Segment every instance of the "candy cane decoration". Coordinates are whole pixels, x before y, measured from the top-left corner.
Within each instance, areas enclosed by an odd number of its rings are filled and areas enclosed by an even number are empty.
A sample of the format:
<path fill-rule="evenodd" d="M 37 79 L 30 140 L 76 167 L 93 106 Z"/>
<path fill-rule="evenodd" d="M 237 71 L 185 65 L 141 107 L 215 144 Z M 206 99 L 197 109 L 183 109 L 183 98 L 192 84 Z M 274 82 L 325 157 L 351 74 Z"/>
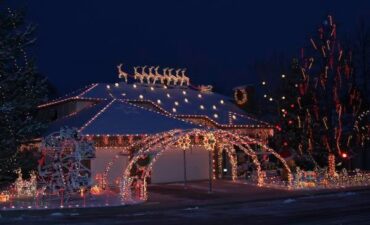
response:
<path fill-rule="evenodd" d="M 311 38 L 310 40 L 312 45 L 315 50 L 317 50 L 317 47 L 313 39 Z"/>

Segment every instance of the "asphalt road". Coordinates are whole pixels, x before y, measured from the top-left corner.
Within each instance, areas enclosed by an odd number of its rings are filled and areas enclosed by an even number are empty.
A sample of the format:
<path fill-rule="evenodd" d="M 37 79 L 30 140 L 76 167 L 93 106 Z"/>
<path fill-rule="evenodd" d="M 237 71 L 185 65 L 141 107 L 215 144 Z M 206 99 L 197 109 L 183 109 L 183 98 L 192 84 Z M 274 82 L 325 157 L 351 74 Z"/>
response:
<path fill-rule="evenodd" d="M 264 199 L 252 199 L 227 201 L 207 202 L 205 204 L 195 201 L 188 201 L 184 204 L 172 202 L 159 202 L 153 201 L 142 205 L 134 206 L 127 206 L 92 209 L 65 210 L 61 211 L 50 210 L 24 214 L 25 213 L 14 213 L 9 217 L 4 214 L 0 220 L 0 225 L 10 224 L 15 225 L 67 224 L 72 225 L 77 224 L 81 225 L 104 224 L 114 225 L 119 224 L 146 224 L 154 225 L 159 224 L 163 225 L 176 224 L 206 224 L 219 225 L 260 224 L 267 225 L 272 224 L 321 225 L 344 225 L 348 224 L 365 225 L 370 225 L 370 190 L 350 191 L 342 191 L 334 193 L 317 193 L 278 198 Z"/>

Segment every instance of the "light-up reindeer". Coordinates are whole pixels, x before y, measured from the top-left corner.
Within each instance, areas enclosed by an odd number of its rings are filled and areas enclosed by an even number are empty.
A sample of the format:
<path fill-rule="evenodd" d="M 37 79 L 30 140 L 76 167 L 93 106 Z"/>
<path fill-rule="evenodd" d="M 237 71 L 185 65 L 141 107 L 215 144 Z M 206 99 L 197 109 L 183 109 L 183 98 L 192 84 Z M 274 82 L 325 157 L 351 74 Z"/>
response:
<path fill-rule="evenodd" d="M 147 66 L 146 64 L 145 66 L 141 67 L 141 74 L 142 76 L 140 80 L 140 83 L 143 83 L 144 81 L 144 79 L 148 77 L 148 75 L 145 71 L 145 70 Z"/>
<path fill-rule="evenodd" d="M 169 78 L 167 82 L 167 85 L 170 85 L 172 80 L 174 83 L 176 78 L 172 73 L 172 71 L 175 69 L 171 68 L 168 70 L 168 74 Z"/>
<path fill-rule="evenodd" d="M 187 68 L 181 70 L 182 76 L 181 74 L 182 79 L 181 80 L 181 85 L 180 83 L 181 87 L 185 82 L 187 87 L 188 86 L 190 85 L 190 81 L 189 77 L 188 77 L 185 75 L 186 69 Z"/>
<path fill-rule="evenodd" d="M 140 82 L 143 78 L 142 73 L 141 75 L 138 71 L 138 68 L 141 68 L 139 67 L 134 67 L 134 79 L 136 80 L 140 80 Z"/>
<path fill-rule="evenodd" d="M 149 73 L 147 77 L 147 83 L 150 84 L 151 84 L 151 80 L 155 81 L 154 80 L 154 78 L 155 76 L 152 71 L 153 71 L 154 67 L 155 66 L 151 66 L 150 68 L 149 66 Z"/>
<path fill-rule="evenodd" d="M 175 72 L 175 77 L 176 77 L 174 81 L 174 85 L 180 84 L 181 82 L 182 77 L 179 75 L 179 74 L 181 70 L 182 69 L 177 69 Z"/>
<path fill-rule="evenodd" d="M 170 68 L 167 67 L 163 69 L 163 76 L 161 78 L 161 84 L 166 84 L 166 83 L 169 78 L 168 74 L 167 76 L 167 70 Z"/>
<path fill-rule="evenodd" d="M 120 79 L 124 78 L 126 83 L 127 83 L 127 80 L 128 74 L 122 70 L 123 63 L 122 65 L 122 63 L 118 65 L 117 64 L 118 74 L 118 75 Z"/>
<path fill-rule="evenodd" d="M 154 70 L 155 72 L 153 83 L 154 84 L 158 81 L 156 80 L 160 80 L 162 76 L 163 75 L 159 74 L 158 69 L 159 71 L 159 66 L 157 66 L 157 68 L 156 66 Z"/>

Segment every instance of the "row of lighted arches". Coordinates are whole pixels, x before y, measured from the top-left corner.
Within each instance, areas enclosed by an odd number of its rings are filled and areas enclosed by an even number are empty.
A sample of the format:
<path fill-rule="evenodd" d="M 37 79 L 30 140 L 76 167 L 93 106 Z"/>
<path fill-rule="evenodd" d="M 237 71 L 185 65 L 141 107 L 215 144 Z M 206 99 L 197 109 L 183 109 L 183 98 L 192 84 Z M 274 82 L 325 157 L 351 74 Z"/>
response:
<path fill-rule="evenodd" d="M 150 174 L 154 164 L 161 154 L 175 145 L 179 146 L 178 143 L 183 141 L 186 138 L 194 136 L 203 137 L 200 144 L 207 150 L 214 151 L 217 149 L 224 149 L 226 152 L 230 161 L 236 162 L 236 151 L 234 146 L 236 146 L 251 158 L 256 170 L 258 186 L 263 186 L 264 182 L 261 166 L 256 153 L 250 145 L 251 144 L 258 144 L 262 149 L 262 150 L 275 156 L 282 164 L 288 175 L 288 185 L 292 185 L 292 174 L 290 169 L 285 160 L 277 153 L 272 149 L 268 147 L 263 143 L 247 136 L 238 135 L 228 131 L 220 130 L 205 130 L 194 129 L 190 130 L 172 130 L 167 132 L 149 136 L 140 141 L 140 143 L 135 145 L 141 147 L 136 151 L 123 172 L 120 187 L 121 198 L 123 202 L 128 202 L 133 200 L 134 196 L 132 192 L 134 181 L 141 184 L 139 190 L 135 190 L 135 197 L 145 201 L 148 197 L 147 190 L 147 179 Z M 138 164 L 139 160 L 145 158 L 145 157 L 150 159 L 149 163 L 144 166 L 134 166 Z M 237 170 L 236 163 L 231 163 L 231 170 L 232 178 L 235 179 Z M 141 171 L 135 174 L 132 173 L 133 166 Z M 185 151 L 189 143 L 188 143 L 181 146 Z M 109 173 L 108 169 L 105 173 Z"/>

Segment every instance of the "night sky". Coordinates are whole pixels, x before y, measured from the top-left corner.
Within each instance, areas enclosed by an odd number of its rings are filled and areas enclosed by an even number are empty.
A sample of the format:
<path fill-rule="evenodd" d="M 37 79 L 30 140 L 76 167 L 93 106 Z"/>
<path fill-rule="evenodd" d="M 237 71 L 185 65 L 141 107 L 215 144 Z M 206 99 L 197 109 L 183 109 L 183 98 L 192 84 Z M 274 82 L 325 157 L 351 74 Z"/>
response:
<path fill-rule="evenodd" d="M 156 65 L 174 67 L 187 68 L 193 84 L 212 84 L 220 91 L 226 93 L 234 86 L 250 83 L 254 83 L 258 80 L 250 71 L 250 65 L 256 60 L 265 58 L 275 53 L 283 53 L 287 55 L 297 55 L 301 46 L 307 44 L 308 38 L 327 14 L 332 14 L 339 25 L 339 35 L 353 30 L 360 17 L 370 17 L 370 1 L 321 1 L 317 0 L 303 1 L 292 1 L 261 0 L 254 2 L 243 0 L 197 0 L 175 1 L 133 0 L 129 1 L 119 0 L 13 0 L 6 3 L 27 8 L 27 21 L 38 25 L 37 34 L 38 40 L 32 56 L 36 59 L 39 69 L 57 88 L 60 94 L 73 90 L 94 82 L 114 82 L 118 80 L 116 73 L 116 65 L 121 62 L 125 64 L 125 69 L 132 73 L 132 66 L 141 65 Z"/>

